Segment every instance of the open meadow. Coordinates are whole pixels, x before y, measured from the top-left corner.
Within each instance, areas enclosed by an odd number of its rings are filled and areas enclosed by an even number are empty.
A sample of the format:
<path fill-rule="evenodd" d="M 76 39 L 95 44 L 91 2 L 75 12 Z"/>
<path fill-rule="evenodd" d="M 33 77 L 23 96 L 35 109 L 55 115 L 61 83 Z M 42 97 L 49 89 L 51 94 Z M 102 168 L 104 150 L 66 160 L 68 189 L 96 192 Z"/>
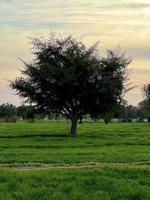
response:
<path fill-rule="evenodd" d="M 27 122 L 7 123 L 0 123 L 0 200 L 77 200 L 150 200 L 150 124 L 143 123 L 112 123 L 107 125 L 100 123 L 88 122 L 78 125 L 78 133 L 77 137 L 70 137 L 69 132 L 70 124 L 66 121 L 45 121 L 32 123 Z"/>

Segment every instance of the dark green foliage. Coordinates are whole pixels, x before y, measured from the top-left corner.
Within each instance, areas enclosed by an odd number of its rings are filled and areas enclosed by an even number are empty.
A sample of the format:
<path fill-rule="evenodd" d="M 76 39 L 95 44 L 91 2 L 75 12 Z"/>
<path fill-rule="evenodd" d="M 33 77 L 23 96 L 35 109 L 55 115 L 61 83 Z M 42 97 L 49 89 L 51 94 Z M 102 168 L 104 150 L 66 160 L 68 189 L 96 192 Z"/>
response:
<path fill-rule="evenodd" d="M 39 111 L 46 114 L 55 113 L 62 114 L 72 121 L 71 134 L 76 136 L 77 121 L 82 115 L 87 114 L 96 117 L 112 110 L 122 99 L 122 93 L 125 88 L 124 84 L 127 77 L 126 71 L 127 67 L 131 60 L 127 58 L 119 52 L 108 51 L 106 57 L 102 58 L 98 56 L 97 44 L 88 48 L 82 43 L 70 37 L 64 38 L 59 38 L 52 36 L 47 40 L 34 38 L 33 45 L 35 57 L 32 63 L 25 63 L 25 70 L 22 72 L 23 76 L 18 78 L 13 82 L 11 83 L 11 87 L 16 90 L 18 94 L 29 102 L 34 104 Z"/>
<path fill-rule="evenodd" d="M 33 106 L 28 106 L 22 105 L 23 106 L 19 106 L 17 109 L 17 115 L 21 117 L 23 118 L 21 119 L 28 120 L 34 120 L 36 111 L 35 110 Z"/>
<path fill-rule="evenodd" d="M 0 106 L 0 118 L 5 121 L 8 122 L 16 122 L 17 120 L 17 116 L 16 118 L 17 112 L 17 111 L 16 107 L 11 104 L 3 104 L 1 105 Z"/>
<path fill-rule="evenodd" d="M 113 116 L 115 118 L 121 119 L 123 120 L 127 122 L 129 121 L 127 120 L 136 119 L 138 118 L 138 108 L 134 106 L 130 105 L 126 106 L 128 105 L 119 105 L 114 109 Z"/>

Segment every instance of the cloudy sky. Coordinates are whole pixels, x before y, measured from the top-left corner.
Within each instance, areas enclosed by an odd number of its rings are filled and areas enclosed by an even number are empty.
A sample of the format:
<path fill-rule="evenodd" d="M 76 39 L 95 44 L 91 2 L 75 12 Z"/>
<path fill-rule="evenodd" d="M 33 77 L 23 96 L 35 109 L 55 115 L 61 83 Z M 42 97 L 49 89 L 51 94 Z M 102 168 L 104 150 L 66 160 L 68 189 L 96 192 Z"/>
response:
<path fill-rule="evenodd" d="M 8 87 L 8 80 L 12 80 L 19 75 L 19 71 L 23 66 L 18 58 L 22 58 L 23 60 L 28 61 L 33 58 L 30 51 L 29 37 L 44 35 L 46 38 L 50 32 L 55 32 L 63 36 L 72 35 L 75 37 L 79 38 L 88 45 L 93 42 L 100 41 L 100 52 L 103 54 L 106 49 L 114 48 L 119 45 L 127 52 L 127 55 L 132 57 L 133 61 L 130 67 L 130 79 L 137 87 L 129 93 L 126 97 L 129 103 L 136 105 L 142 98 L 142 94 L 141 89 L 144 84 L 150 82 L 150 0 L 53 0 L 1 0 L 0 5 L 0 103 L 9 102 L 16 104 L 19 104 L 20 100 Z"/>

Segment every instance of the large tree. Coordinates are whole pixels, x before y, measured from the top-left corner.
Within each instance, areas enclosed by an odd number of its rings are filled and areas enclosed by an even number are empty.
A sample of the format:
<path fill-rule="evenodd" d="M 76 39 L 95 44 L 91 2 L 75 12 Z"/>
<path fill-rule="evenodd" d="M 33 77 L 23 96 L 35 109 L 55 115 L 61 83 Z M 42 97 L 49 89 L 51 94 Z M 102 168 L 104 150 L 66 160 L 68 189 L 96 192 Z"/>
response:
<path fill-rule="evenodd" d="M 98 53 L 98 46 L 96 43 L 90 47 L 86 47 L 83 43 L 71 37 L 63 38 L 59 38 L 51 35 L 48 40 L 35 38 L 32 42 L 33 46 L 33 51 L 35 55 L 35 59 L 30 63 L 25 63 L 25 68 L 22 72 L 22 76 L 17 78 L 15 81 L 11 82 L 11 87 L 17 91 L 18 95 L 26 99 L 26 101 L 32 103 L 39 111 L 47 113 L 59 113 L 71 120 L 71 135 L 75 137 L 77 130 L 77 121 L 85 114 L 91 114 L 91 116 L 98 116 L 111 111 L 122 98 L 122 92 L 125 88 L 125 82 L 127 78 L 126 69 L 131 60 L 119 52 L 108 51 L 106 57 L 101 58 Z"/>

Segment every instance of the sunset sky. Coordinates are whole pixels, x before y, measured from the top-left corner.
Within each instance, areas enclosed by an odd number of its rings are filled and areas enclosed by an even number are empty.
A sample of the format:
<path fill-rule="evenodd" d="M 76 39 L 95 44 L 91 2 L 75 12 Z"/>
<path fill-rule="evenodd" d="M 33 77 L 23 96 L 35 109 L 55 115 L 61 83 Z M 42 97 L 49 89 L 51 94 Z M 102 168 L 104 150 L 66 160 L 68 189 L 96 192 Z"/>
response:
<path fill-rule="evenodd" d="M 137 87 L 129 93 L 126 97 L 129 103 L 135 105 L 143 98 L 141 90 L 143 84 L 150 82 L 150 0 L 1 0 L 0 3 L 0 104 L 8 102 L 18 105 L 20 101 L 18 97 L 8 88 L 8 80 L 13 80 L 20 74 L 19 70 L 24 66 L 17 58 L 21 58 L 26 61 L 30 61 L 32 57 L 29 41 L 29 37 L 39 36 L 43 36 L 47 37 L 50 32 L 55 32 L 60 35 L 64 36 L 71 35 L 78 38 L 88 45 L 96 41 L 100 41 L 100 53 L 103 55 L 106 49 L 111 49 L 116 47 L 119 45 L 127 54 L 133 58 L 132 64 L 130 66 L 130 79 Z"/>

